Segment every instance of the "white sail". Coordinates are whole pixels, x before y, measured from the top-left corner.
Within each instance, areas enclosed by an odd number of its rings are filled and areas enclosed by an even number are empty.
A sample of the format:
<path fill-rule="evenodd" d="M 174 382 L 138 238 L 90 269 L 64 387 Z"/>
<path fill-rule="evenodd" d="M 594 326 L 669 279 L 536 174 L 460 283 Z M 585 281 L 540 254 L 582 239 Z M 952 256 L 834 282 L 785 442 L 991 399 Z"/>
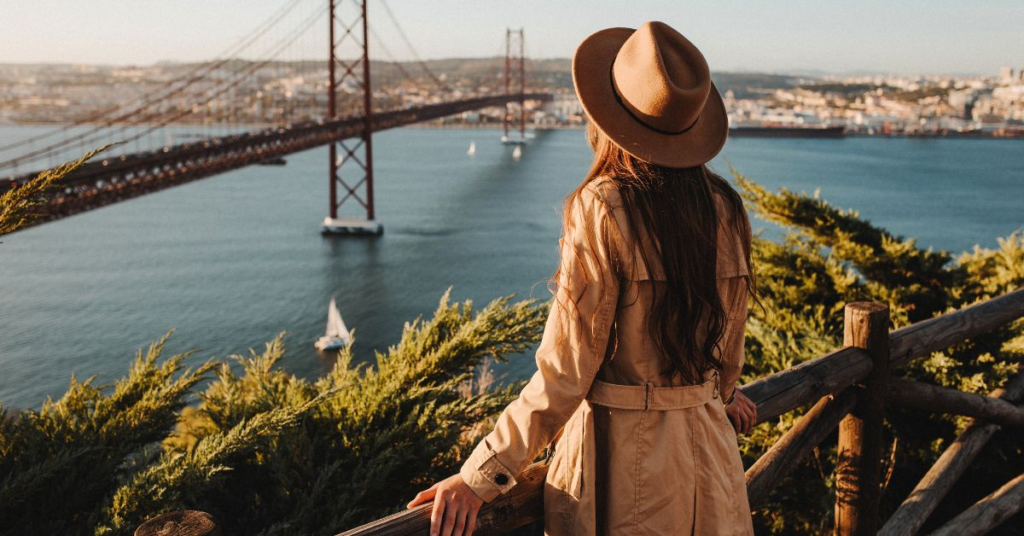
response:
<path fill-rule="evenodd" d="M 338 320 L 338 337 L 346 343 L 344 344 L 350 344 L 350 334 L 346 326 L 341 318 L 339 313 Z"/>
<path fill-rule="evenodd" d="M 325 337 L 337 337 L 348 341 L 349 333 L 342 319 L 334 299 L 332 298 L 329 308 Z"/>
<path fill-rule="evenodd" d="M 471 156 L 475 155 L 476 150 L 475 141 L 471 141 L 471 143 L 468 150 L 467 151 L 467 155 Z"/>

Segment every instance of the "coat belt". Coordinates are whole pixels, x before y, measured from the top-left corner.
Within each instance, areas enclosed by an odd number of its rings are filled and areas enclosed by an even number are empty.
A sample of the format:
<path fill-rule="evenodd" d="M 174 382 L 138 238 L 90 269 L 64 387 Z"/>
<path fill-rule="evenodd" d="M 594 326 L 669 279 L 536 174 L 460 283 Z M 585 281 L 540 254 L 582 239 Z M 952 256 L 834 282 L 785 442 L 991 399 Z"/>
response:
<path fill-rule="evenodd" d="M 674 410 L 700 406 L 717 396 L 718 380 L 717 376 L 700 384 L 669 387 L 656 387 L 650 381 L 642 385 L 630 385 L 614 384 L 595 379 L 586 398 L 592 403 L 612 408 L 634 410 Z"/>

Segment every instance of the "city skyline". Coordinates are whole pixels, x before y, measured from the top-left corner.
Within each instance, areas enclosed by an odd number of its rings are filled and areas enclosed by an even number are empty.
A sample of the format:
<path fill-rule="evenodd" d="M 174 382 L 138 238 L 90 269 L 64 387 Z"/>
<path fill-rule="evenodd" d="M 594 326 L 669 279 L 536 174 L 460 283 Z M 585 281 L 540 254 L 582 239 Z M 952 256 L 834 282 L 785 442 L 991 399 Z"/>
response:
<path fill-rule="evenodd" d="M 591 1 L 585 11 L 569 4 L 533 0 L 467 9 L 456 0 L 437 0 L 427 3 L 392 0 L 388 3 L 422 58 L 490 57 L 501 54 L 505 27 L 526 27 L 527 56 L 537 58 L 570 57 L 577 43 L 594 30 L 610 26 L 636 26 L 647 20 L 666 20 L 700 46 L 714 71 L 727 71 L 992 75 L 1003 66 L 1024 67 L 1024 34 L 1018 28 L 1024 17 L 1024 5 L 994 0 L 966 5 L 949 2 L 906 1 L 894 6 L 875 1 L 720 3 L 711 6 L 659 1 L 633 2 Z M 120 0 L 98 0 L 85 4 L 43 0 L 4 7 L 8 16 L 0 19 L 0 29 L 8 42 L 0 57 L 0 63 L 55 63 L 137 65 L 208 60 L 247 33 L 284 4 L 284 0 L 228 0 L 192 7 Z M 412 59 L 378 1 L 369 4 L 371 24 L 399 61 Z M 309 1 L 305 9 L 315 9 L 320 3 Z M 310 59 L 317 57 L 314 44 Z M 391 59 L 376 53 L 377 59 Z"/>

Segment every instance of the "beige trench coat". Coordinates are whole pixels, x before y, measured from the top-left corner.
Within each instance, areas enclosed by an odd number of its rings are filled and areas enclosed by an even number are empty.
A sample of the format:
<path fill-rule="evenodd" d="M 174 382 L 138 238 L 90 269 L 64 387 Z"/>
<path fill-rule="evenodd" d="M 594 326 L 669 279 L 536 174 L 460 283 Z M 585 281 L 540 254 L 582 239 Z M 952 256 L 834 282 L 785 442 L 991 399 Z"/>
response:
<path fill-rule="evenodd" d="M 480 442 L 459 471 L 465 482 L 487 502 L 515 487 L 516 476 L 551 443 L 556 441 L 544 491 L 546 535 L 642 534 L 659 535 L 747 535 L 753 532 L 737 439 L 721 400 L 730 394 L 743 366 L 743 343 L 747 304 L 745 277 L 748 273 L 739 237 L 731 230 L 730 211 L 717 194 L 720 219 L 717 269 L 719 287 L 728 318 L 722 343 L 724 371 L 701 385 L 682 386 L 680 378 L 661 374 L 656 349 L 643 326 L 654 286 L 666 279 L 656 256 L 650 255 L 652 269 L 645 269 L 638 252 L 633 263 L 628 248 L 653 248 L 646 234 L 636 241 L 629 235 L 621 202 L 611 181 L 599 179 L 586 186 L 578 206 L 570 207 L 569 222 L 561 243 L 563 271 L 536 357 L 538 369 L 519 396 L 499 417 L 493 431 Z"/>

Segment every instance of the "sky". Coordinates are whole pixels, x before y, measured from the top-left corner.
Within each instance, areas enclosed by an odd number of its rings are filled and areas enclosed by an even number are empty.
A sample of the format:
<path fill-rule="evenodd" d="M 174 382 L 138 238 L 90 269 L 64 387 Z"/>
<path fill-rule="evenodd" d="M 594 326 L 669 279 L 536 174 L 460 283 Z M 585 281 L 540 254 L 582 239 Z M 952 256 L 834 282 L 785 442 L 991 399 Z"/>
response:
<path fill-rule="evenodd" d="M 698 1 L 682 0 L 386 0 L 422 58 L 492 56 L 502 53 L 505 27 L 524 27 L 528 57 L 571 57 L 578 43 L 593 31 L 614 26 L 636 27 L 648 20 L 660 20 L 674 26 L 701 49 L 713 70 L 724 71 L 931 74 L 995 74 L 1001 66 L 1024 68 L 1024 0 L 815 0 Z M 207 61 L 244 36 L 289 0 L 0 0 L 0 63 L 62 63 L 149 64 L 161 61 Z M 411 57 L 383 9 L 382 0 L 369 0 L 371 26 L 398 60 Z M 306 11 L 318 10 L 327 0 L 297 0 Z M 318 35 L 325 34 L 325 22 L 308 30 Z M 337 0 L 345 11 L 352 0 Z"/>

